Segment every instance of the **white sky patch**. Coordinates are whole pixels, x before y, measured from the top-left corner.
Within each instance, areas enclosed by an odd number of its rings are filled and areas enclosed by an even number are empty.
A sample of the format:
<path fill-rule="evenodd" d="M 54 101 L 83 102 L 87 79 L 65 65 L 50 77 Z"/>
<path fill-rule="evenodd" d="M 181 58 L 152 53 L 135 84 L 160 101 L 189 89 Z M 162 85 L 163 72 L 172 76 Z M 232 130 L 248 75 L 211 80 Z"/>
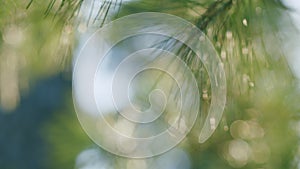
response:
<path fill-rule="evenodd" d="M 290 11 L 289 14 L 291 17 L 294 24 L 297 28 L 299 32 L 292 33 L 293 35 L 292 37 L 291 35 L 289 41 L 285 44 L 286 48 L 285 49 L 287 53 L 289 62 L 292 69 L 297 77 L 300 79 L 300 45 L 299 47 L 300 41 L 300 1 L 298 0 L 283 0 L 284 4 L 288 6 Z"/>

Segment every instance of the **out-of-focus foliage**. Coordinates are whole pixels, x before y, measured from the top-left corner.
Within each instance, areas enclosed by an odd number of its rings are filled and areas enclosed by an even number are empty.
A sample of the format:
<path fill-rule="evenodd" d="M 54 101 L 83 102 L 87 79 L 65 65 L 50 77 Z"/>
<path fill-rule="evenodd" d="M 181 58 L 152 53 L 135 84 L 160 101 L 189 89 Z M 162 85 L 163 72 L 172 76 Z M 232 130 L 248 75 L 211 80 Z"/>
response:
<path fill-rule="evenodd" d="M 49 77 L 67 69 L 75 41 L 74 34 L 75 30 L 82 33 L 83 28 L 88 29 L 91 24 L 99 27 L 112 18 L 116 18 L 133 13 L 151 11 L 170 13 L 188 20 L 196 25 L 207 34 L 216 48 L 223 62 L 226 71 L 228 90 L 226 107 L 223 119 L 216 132 L 210 140 L 202 145 L 198 143 L 197 137 L 208 106 L 210 101 L 210 85 L 204 68 L 199 63 L 202 97 L 202 114 L 196 125 L 189 136 L 179 147 L 188 152 L 192 162 L 192 168 L 216 169 L 239 168 L 250 169 L 254 168 L 277 169 L 297 168 L 299 161 L 299 93 L 297 81 L 289 69 L 284 51 L 281 47 L 287 38 L 283 32 L 284 28 L 293 26 L 290 22 L 281 22 L 287 18 L 287 9 L 279 0 L 223 0 L 219 1 L 207 0 L 154 0 L 114 1 L 108 0 L 101 3 L 97 1 L 70 0 L 30 1 L 15 0 L 17 1 L 0 1 L 0 97 L 1 109 L 13 111 L 18 105 L 20 95 L 29 90 L 32 83 L 41 77 Z M 65 105 L 50 118 L 42 127 L 42 133 L 49 147 L 46 159 L 49 168 L 74 168 L 77 154 L 83 150 L 94 146 L 80 128 L 72 107 L 71 96 L 67 94 Z M 113 166 L 121 168 L 131 161 L 118 157 L 111 159 Z M 191 65 L 193 61 L 193 55 L 186 55 L 186 64 Z M 79 15 L 84 11 L 97 11 L 89 13 L 85 16 Z M 70 93 L 71 89 L 69 85 L 65 93 Z M 11 129 L 9 134 L 13 135 L 15 129 Z M 20 160 L 11 163 L 21 163 L 25 162 Z M 90 4 L 85 7 L 84 3 Z"/>
<path fill-rule="evenodd" d="M 61 71 L 68 61 L 66 56 L 70 55 L 72 51 L 71 45 L 75 43 L 71 36 L 73 28 L 69 22 L 58 17 L 54 17 L 56 13 L 52 11 L 47 12 L 46 16 L 45 11 L 48 2 L 44 1 L 33 2 L 34 6 L 30 9 L 26 9 L 27 1 L 18 0 L 16 1 L 0 1 L 0 28 L 1 40 L 0 46 L 1 50 L 0 55 L 1 62 L 0 69 L 0 75 L 1 81 L 0 89 L 1 107 L 6 110 L 13 110 L 18 104 L 20 96 L 20 91 L 27 90 L 31 82 L 40 77 L 43 76 L 43 77 L 55 74 Z"/>

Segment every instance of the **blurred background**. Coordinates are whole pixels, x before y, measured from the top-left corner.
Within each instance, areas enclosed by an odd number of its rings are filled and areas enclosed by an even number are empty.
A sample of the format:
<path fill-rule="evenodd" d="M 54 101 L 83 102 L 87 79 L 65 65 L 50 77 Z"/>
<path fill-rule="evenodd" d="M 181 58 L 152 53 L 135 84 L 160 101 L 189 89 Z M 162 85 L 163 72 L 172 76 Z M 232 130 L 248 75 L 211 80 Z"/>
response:
<path fill-rule="evenodd" d="M 54 168 L 99 169 L 161 169 L 229 169 L 233 168 L 252 169 L 295 169 L 300 168 L 300 68 L 300 2 L 296 0 L 142 0 L 50 0 L 43 1 L 32 0 L 2 0 L 0 4 L 0 169 L 50 169 Z M 129 159 L 116 156 L 105 151 L 92 142 L 82 129 L 75 113 L 72 97 L 72 69 L 78 53 L 90 35 L 103 25 L 120 17 L 135 13 L 148 11 L 167 13 L 182 17 L 194 24 L 205 33 L 212 42 L 224 64 L 227 78 L 227 102 L 222 120 L 213 136 L 203 144 L 198 144 L 198 135 L 210 102 L 210 83 L 202 63 L 197 63 L 196 67 L 201 95 L 201 114 L 190 134 L 175 148 L 162 155 L 146 159 Z M 188 52 L 178 51 L 188 66 L 192 66 L 194 56 Z M 112 56 L 111 65 L 121 59 Z M 121 47 L 126 51 L 131 46 L 124 43 Z M 103 93 L 104 98 L 111 93 Z M 109 102 L 106 111 L 110 110 Z"/>

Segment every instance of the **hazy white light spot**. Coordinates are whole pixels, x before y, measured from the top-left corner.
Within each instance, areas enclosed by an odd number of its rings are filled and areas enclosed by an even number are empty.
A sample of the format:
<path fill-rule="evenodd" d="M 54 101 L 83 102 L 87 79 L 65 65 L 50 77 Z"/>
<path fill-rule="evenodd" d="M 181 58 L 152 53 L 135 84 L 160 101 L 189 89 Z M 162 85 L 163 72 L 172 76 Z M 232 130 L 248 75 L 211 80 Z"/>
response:
<path fill-rule="evenodd" d="M 225 60 L 226 58 L 226 53 L 223 49 L 221 52 L 221 56 L 222 60 Z"/>
<path fill-rule="evenodd" d="M 198 39 L 201 41 L 205 41 L 205 38 L 206 37 L 202 36 Z"/>
<path fill-rule="evenodd" d="M 135 129 L 135 124 L 123 118 L 120 118 L 115 124 L 115 126 L 114 126 L 116 130 L 123 134 L 125 134 L 127 136 L 132 136 L 133 133 Z"/>
<path fill-rule="evenodd" d="M 250 76 L 246 74 L 243 74 L 242 79 L 243 83 L 246 84 L 250 81 Z"/>
<path fill-rule="evenodd" d="M 243 19 L 242 23 L 243 23 L 244 26 L 248 26 L 248 22 L 247 19 Z"/>
<path fill-rule="evenodd" d="M 117 138 L 118 140 L 118 142 L 117 147 L 119 151 L 126 154 L 130 154 L 131 153 L 136 149 L 137 145 L 136 141 L 133 141 L 129 139 L 121 137 Z"/>
<path fill-rule="evenodd" d="M 245 47 L 243 48 L 242 49 L 242 54 L 247 55 L 249 53 L 249 49 Z"/>
<path fill-rule="evenodd" d="M 203 92 L 202 96 L 204 100 L 208 100 L 208 91 L 206 90 L 201 91 Z"/>
<path fill-rule="evenodd" d="M 73 28 L 72 25 L 67 25 L 65 26 L 63 31 L 68 34 L 71 34 L 73 32 Z"/>
<path fill-rule="evenodd" d="M 229 129 L 229 128 L 226 124 L 224 127 L 224 131 L 228 131 Z"/>
<path fill-rule="evenodd" d="M 233 138 L 247 138 L 248 133 L 249 135 L 249 129 L 250 131 L 248 123 L 245 123 L 247 122 L 240 120 L 236 120 L 238 121 L 234 121 L 231 125 L 230 128 L 230 132 Z"/>
<path fill-rule="evenodd" d="M 80 33 L 85 33 L 87 31 L 87 27 L 85 23 L 80 23 L 77 29 Z"/>
<path fill-rule="evenodd" d="M 216 128 L 216 122 L 215 118 L 210 118 L 210 120 L 211 130 L 215 130 Z"/>
<path fill-rule="evenodd" d="M 188 129 L 187 124 L 186 126 L 186 122 L 182 117 L 179 121 L 179 124 L 178 129 L 181 134 L 184 134 Z"/>
<path fill-rule="evenodd" d="M 203 62 L 207 62 L 208 60 L 208 54 L 204 54 L 203 57 Z"/>
<path fill-rule="evenodd" d="M 177 116 L 175 123 L 169 125 L 171 126 L 168 130 L 168 131 L 172 136 L 176 137 L 178 133 L 180 134 L 184 134 L 186 133 L 188 129 L 186 123 L 186 121 L 182 118 L 178 118 Z M 168 122 L 171 123 L 171 121 Z"/>
<path fill-rule="evenodd" d="M 222 63 L 219 63 L 219 68 L 224 69 L 224 63 L 220 62 Z M 222 76 L 221 74 L 220 76 Z"/>
<path fill-rule="evenodd" d="M 230 165 L 234 166 L 239 168 L 246 165 L 248 163 L 250 151 L 248 143 L 242 140 L 234 140 L 229 143 L 228 150 L 229 154 L 232 159 L 232 161 L 230 161 Z"/>
<path fill-rule="evenodd" d="M 18 27 L 14 25 L 12 26 L 6 27 L 4 30 L 3 35 L 3 39 L 5 43 L 12 45 L 17 45 L 21 43 L 24 38 L 23 39 L 23 34 L 22 30 Z"/>
<path fill-rule="evenodd" d="M 226 38 L 228 39 L 232 39 L 233 37 L 233 35 L 231 31 L 227 31 L 226 34 Z"/>
<path fill-rule="evenodd" d="M 265 134 L 265 132 L 263 128 L 262 128 L 258 122 L 254 121 L 247 121 L 248 126 L 249 124 L 250 129 L 248 134 L 248 138 L 250 139 L 263 138 Z"/>
<path fill-rule="evenodd" d="M 249 86 L 252 87 L 254 87 L 255 86 L 254 82 L 249 82 Z"/>

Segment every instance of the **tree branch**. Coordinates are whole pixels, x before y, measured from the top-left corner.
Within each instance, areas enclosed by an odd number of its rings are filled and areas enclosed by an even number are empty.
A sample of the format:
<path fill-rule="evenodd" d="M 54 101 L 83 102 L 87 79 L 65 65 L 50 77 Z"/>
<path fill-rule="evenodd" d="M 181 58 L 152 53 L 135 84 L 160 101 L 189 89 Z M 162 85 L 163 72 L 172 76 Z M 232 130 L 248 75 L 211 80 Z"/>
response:
<path fill-rule="evenodd" d="M 207 28 L 208 24 L 218 16 L 222 14 L 222 13 L 226 13 L 232 6 L 233 2 L 233 0 L 222 0 L 224 1 L 219 0 L 211 4 L 204 14 L 197 20 L 196 25 L 199 29 L 204 30 Z"/>

